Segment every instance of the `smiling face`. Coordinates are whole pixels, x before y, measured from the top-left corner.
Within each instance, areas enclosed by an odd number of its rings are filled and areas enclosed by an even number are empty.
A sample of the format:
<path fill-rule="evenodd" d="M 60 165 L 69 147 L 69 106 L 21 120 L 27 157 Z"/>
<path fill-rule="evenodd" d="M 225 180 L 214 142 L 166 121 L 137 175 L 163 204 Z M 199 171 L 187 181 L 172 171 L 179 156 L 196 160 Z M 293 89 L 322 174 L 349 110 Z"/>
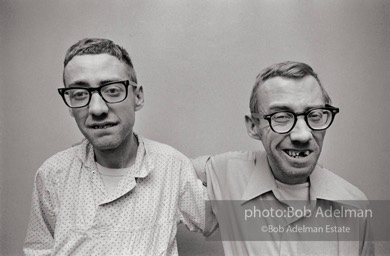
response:
<path fill-rule="evenodd" d="M 248 133 L 253 137 L 261 140 L 265 148 L 271 169 L 276 179 L 287 184 L 297 184 L 305 182 L 314 169 L 320 155 L 325 134 L 325 131 L 312 131 L 307 125 L 303 116 L 299 116 L 296 125 L 289 133 L 283 134 L 279 134 L 272 131 L 267 120 L 261 118 L 260 121 L 247 120 Z M 263 114 L 271 114 L 278 111 L 304 112 L 315 107 L 325 107 L 325 101 L 324 96 L 318 83 L 314 77 L 310 76 L 306 76 L 301 79 L 293 79 L 280 77 L 276 77 L 268 79 L 259 87 L 257 92 L 259 113 Z"/>
<path fill-rule="evenodd" d="M 71 114 L 75 119 L 80 130 L 96 150 L 112 150 L 120 148 L 130 147 L 132 132 L 135 120 L 135 112 L 143 107 L 143 95 L 141 86 L 136 88 L 129 86 L 127 98 L 123 102 L 117 103 L 106 103 L 97 92 L 93 93 L 89 105 L 81 108 L 74 108 L 70 110 Z M 85 55 L 75 56 L 66 66 L 64 70 L 64 77 L 65 87 L 70 87 L 74 86 L 83 87 L 98 87 L 109 82 L 129 80 L 129 67 L 115 57 L 108 54 L 98 54 L 94 55 Z"/>

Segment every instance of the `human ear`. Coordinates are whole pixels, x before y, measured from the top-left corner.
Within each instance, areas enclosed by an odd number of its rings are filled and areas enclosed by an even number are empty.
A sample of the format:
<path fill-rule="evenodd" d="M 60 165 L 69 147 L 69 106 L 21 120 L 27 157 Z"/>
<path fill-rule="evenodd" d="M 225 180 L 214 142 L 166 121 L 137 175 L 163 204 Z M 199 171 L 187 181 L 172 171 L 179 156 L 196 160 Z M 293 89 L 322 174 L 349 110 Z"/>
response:
<path fill-rule="evenodd" d="M 247 130 L 248 135 L 252 138 L 257 140 L 261 140 L 261 134 L 259 133 L 259 129 L 257 124 L 253 117 L 246 115 L 245 118 L 245 123 Z"/>
<path fill-rule="evenodd" d="M 143 87 L 141 86 L 139 87 L 137 87 L 134 92 L 135 96 L 135 111 L 137 111 L 141 109 L 142 109 L 142 108 L 144 104 L 144 100 Z"/>

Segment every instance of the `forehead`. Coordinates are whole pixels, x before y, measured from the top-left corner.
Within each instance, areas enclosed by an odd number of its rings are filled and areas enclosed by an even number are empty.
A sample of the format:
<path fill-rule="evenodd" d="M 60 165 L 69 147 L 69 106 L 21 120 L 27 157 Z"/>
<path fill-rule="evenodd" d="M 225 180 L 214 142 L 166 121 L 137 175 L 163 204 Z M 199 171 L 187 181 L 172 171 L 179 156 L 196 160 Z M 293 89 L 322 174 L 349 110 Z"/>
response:
<path fill-rule="evenodd" d="M 257 94 L 259 105 L 259 109 L 262 111 L 267 111 L 273 108 L 289 108 L 295 111 L 303 111 L 308 108 L 316 106 L 324 105 L 325 103 L 324 97 L 320 86 L 314 77 L 310 76 L 306 76 L 301 79 L 295 79 L 279 77 L 275 77 L 267 80 L 259 87 Z"/>
<path fill-rule="evenodd" d="M 64 79 L 66 84 L 74 83 L 80 81 L 91 83 L 97 83 L 100 81 L 110 80 L 127 79 L 128 75 L 128 69 L 127 65 L 122 62 L 114 56 L 107 54 L 98 54 L 94 55 L 79 55 L 74 57 L 67 65 L 64 69 Z"/>

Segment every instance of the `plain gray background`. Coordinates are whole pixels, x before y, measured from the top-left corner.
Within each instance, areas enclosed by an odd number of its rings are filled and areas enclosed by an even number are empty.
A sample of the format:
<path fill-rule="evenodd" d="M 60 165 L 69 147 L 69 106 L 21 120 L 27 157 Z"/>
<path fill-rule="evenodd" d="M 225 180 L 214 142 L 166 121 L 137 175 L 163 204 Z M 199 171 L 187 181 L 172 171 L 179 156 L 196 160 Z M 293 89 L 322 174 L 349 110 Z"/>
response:
<path fill-rule="evenodd" d="M 102 1 L 0 0 L 0 57 L 1 61 L 0 120 L 1 141 L 0 180 L 1 205 L 0 209 L 1 255 L 20 255 L 28 221 L 34 176 L 36 171 L 45 159 L 81 140 L 82 136 L 55 88 L 62 87 L 62 62 L 68 46 L 85 37 L 101 37 L 110 38 L 128 50 L 134 63 L 139 82 L 144 86 L 145 106 L 137 115 L 135 130 L 144 136 L 173 146 L 190 157 L 236 150 L 259 149 L 261 143 L 247 137 L 243 116 L 249 112 L 249 95 L 257 73 L 270 64 L 287 60 L 307 62 L 316 70 L 334 102 L 341 110 L 325 139 L 321 161 L 323 165 L 362 189 L 370 199 L 390 199 L 389 153 L 390 149 L 389 131 L 390 125 L 389 83 L 390 1 L 380 0 L 289 1 L 233 0 L 166 0 Z M 216 255 L 221 253 L 220 243 L 205 242 L 201 235 L 189 233 L 179 228 L 179 249 L 182 255 Z M 385 244 L 380 244 L 378 253 L 390 253 Z"/>

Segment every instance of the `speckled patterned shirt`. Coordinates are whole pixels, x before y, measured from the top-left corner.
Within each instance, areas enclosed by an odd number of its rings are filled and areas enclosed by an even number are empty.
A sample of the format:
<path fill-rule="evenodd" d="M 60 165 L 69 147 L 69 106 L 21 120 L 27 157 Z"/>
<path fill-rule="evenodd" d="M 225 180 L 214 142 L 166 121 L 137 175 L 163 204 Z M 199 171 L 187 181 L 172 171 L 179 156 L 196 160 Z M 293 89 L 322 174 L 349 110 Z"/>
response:
<path fill-rule="evenodd" d="M 106 192 L 103 182 L 97 170 L 92 145 L 86 141 L 79 145 L 52 156 L 41 166 L 36 175 L 33 194 L 31 216 L 24 247 L 24 254 L 29 255 L 177 255 L 176 231 L 178 222 L 183 222 L 189 230 L 203 232 L 206 236 L 215 228 L 216 220 L 205 214 L 211 210 L 204 205 L 207 194 L 202 184 L 197 178 L 190 161 L 183 155 L 171 147 L 138 136 L 139 145 L 135 162 L 130 171 L 123 177 L 114 193 L 110 195 Z"/>

